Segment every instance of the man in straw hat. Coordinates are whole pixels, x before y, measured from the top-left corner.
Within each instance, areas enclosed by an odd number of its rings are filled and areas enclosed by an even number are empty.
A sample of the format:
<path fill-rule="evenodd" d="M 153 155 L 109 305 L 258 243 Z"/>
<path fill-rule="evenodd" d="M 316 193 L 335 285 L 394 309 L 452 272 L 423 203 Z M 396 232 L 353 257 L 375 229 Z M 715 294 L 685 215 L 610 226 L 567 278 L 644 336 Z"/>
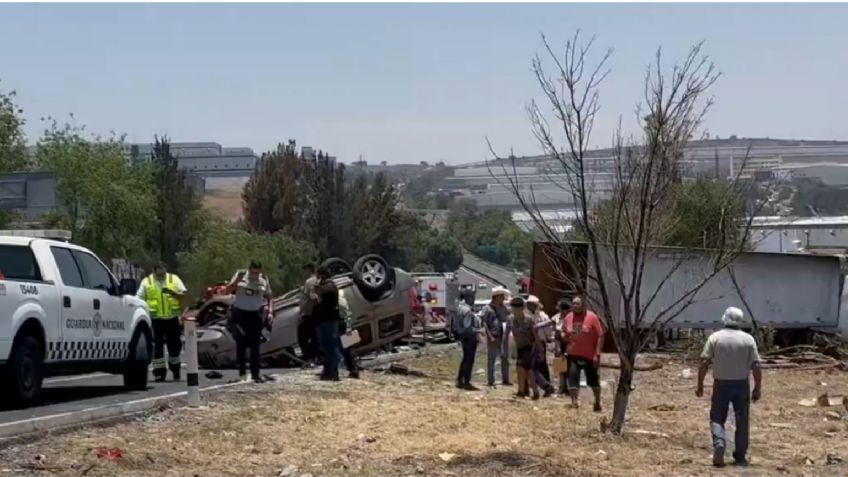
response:
<path fill-rule="evenodd" d="M 501 371 L 502 383 L 506 386 L 511 385 L 509 379 L 509 337 L 511 329 L 508 310 L 505 304 L 509 294 L 508 290 L 502 287 L 493 287 L 491 301 L 481 310 L 481 316 L 484 327 L 487 345 L 487 370 L 488 386 L 495 387 L 495 363 L 498 358 L 501 362 Z"/>
<path fill-rule="evenodd" d="M 701 364 L 699 368 L 696 396 L 703 397 L 703 383 L 707 371 L 712 365 L 713 382 L 710 420 L 713 443 L 713 466 L 723 467 L 726 444 L 725 427 L 729 404 L 733 406 L 736 424 L 734 460 L 735 465 L 743 466 L 747 465 L 746 455 L 749 441 L 749 405 L 751 401 L 757 402 L 761 396 L 762 373 L 759 365 L 760 361 L 756 343 L 753 337 L 741 329 L 751 327 L 750 319 L 737 307 L 728 307 L 721 318 L 725 328 L 710 335 L 701 355 Z M 754 389 L 750 391 L 749 372 L 754 378 Z"/>

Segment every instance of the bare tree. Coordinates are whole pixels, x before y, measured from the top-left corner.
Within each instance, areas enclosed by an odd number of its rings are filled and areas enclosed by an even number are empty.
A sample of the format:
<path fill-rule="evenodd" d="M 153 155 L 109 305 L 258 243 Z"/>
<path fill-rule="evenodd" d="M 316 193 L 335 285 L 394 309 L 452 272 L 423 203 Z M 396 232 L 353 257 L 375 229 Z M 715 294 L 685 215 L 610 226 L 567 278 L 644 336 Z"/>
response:
<path fill-rule="evenodd" d="M 660 49 L 645 75 L 643 107 L 636 108 L 641 135 L 624 137 L 620 121 L 612 141 L 612 157 L 601 158 L 589 150 L 592 133 L 599 110 L 599 87 L 609 73 L 607 64 L 612 52 L 608 50 L 592 61 L 593 38 L 583 42 L 578 32 L 567 42 L 563 53 L 558 55 L 543 35 L 545 61 L 537 54 L 531 66 L 543 94 L 543 106 L 534 101 L 527 108 L 533 132 L 551 165 L 541 170 L 544 184 L 524 184 L 512 154 L 506 159 L 496 157 L 488 166 L 499 168 L 501 173 L 492 175 L 513 193 L 544 237 L 551 278 L 566 290 L 584 295 L 600 313 L 617 349 L 621 364 L 609 430 L 617 434 L 623 430 L 637 355 L 657 331 L 695 302 L 699 291 L 714 277 L 731 265 L 748 240 L 751 221 L 729 213 L 738 199 L 735 188 L 729 187 L 716 231 L 709 232 L 717 240 L 709 250 L 658 249 L 675 225 L 674 215 L 669 213 L 674 203 L 674 194 L 681 181 L 685 145 L 696 133 L 713 100 L 707 94 L 720 75 L 698 44 L 693 47 L 682 61 L 665 72 Z M 565 192 L 571 198 L 576 214 L 569 226 L 540 209 L 537 198 L 540 186 Z M 662 276 L 646 280 L 646 266 L 662 254 Z M 700 256 L 699 270 L 692 272 L 691 256 Z M 687 280 L 681 281 L 677 272 L 686 268 Z M 579 238 L 583 245 L 575 246 L 575 238 Z"/>

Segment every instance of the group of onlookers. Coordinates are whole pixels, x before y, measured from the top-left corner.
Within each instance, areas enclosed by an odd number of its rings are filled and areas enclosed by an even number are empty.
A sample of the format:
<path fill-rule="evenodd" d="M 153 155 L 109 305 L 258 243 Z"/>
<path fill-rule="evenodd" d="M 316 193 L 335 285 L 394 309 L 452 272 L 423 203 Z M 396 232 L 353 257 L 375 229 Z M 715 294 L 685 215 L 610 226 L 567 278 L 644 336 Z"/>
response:
<path fill-rule="evenodd" d="M 599 371 L 604 329 L 599 317 L 587 308 L 583 296 L 560 299 L 557 312 L 551 319 L 546 315 L 538 298 L 534 296 L 509 298 L 509 292 L 501 287 L 492 291 L 491 301 L 476 315 L 471 307 L 474 300 L 473 292 L 461 292 L 457 324 L 454 329 L 462 345 L 463 354 L 456 385 L 459 389 L 478 390 L 470 383 L 478 341 L 483 337 L 487 346 L 487 382 L 493 388 L 496 382 L 496 363 L 500 359 L 502 384 L 510 385 L 509 359 L 510 355 L 510 334 L 515 348 L 517 389 L 516 398 L 551 396 L 555 392 L 548 364 L 551 353 L 555 360 L 565 360 L 565 366 L 557 366 L 560 394 L 569 396 L 572 407 L 578 407 L 581 374 L 585 374 L 585 383 L 594 393 L 594 411 L 602 411 Z M 709 368 L 713 368 L 712 398 L 710 413 L 710 424 L 713 443 L 713 465 L 723 467 L 726 447 L 725 427 L 729 406 L 733 407 L 736 423 L 735 448 L 733 453 L 735 465 L 748 465 L 746 456 L 749 439 L 749 404 L 761 398 L 762 378 L 756 341 L 746 330 L 752 323 L 739 308 L 728 307 L 722 318 L 724 329 L 711 334 L 702 353 L 695 395 L 703 397 L 705 376 Z M 754 376 L 754 388 L 750 388 L 749 375 Z"/>
<path fill-rule="evenodd" d="M 496 363 L 500 361 L 502 385 L 511 385 L 509 365 L 510 355 L 510 335 L 515 348 L 517 397 L 549 397 L 558 391 L 569 396 L 574 407 L 579 406 L 579 393 L 581 372 L 585 373 L 586 383 L 593 390 L 595 398 L 594 410 L 601 411 L 599 372 L 600 356 L 603 339 L 603 328 L 596 314 L 587 309 L 581 296 L 559 300 L 557 313 L 551 318 L 545 313 L 539 299 L 531 294 L 525 299 L 519 296 L 511 297 L 505 288 L 497 287 L 492 290 L 491 301 L 476 315 L 471 307 L 474 299 L 473 292 L 466 290 L 461 292 L 458 316 L 454 330 L 462 345 L 463 357 L 457 378 L 457 388 L 469 390 L 477 390 L 470 382 L 478 342 L 481 338 L 486 344 L 487 365 L 486 370 L 488 387 L 496 386 Z M 565 366 L 559 366 L 558 390 L 554 385 L 548 362 L 551 355 L 564 362 Z"/>

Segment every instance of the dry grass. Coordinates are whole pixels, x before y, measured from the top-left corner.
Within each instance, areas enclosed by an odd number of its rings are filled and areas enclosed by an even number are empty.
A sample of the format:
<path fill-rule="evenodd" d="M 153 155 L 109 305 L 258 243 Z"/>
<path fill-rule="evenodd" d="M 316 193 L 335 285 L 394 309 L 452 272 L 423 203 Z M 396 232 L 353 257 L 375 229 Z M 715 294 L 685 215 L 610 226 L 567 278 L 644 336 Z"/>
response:
<path fill-rule="evenodd" d="M 432 377 L 420 378 L 366 373 L 364 380 L 322 384 L 310 373 L 290 374 L 277 384 L 228 390 L 208 411 L 169 410 L 142 421 L 54 436 L 0 452 L 0 468 L 44 467 L 49 470 L 27 471 L 53 475 L 244 475 L 440 475 L 618 475 L 622 476 L 707 475 L 714 471 L 709 467 L 708 401 L 693 397 L 693 380 L 680 377 L 684 365 L 670 364 L 658 371 L 640 373 L 627 429 L 661 432 L 669 437 L 633 434 L 617 437 L 599 433 L 599 416 L 586 407 L 570 411 L 560 397 L 535 402 L 512 400 L 510 388 L 476 392 L 460 392 L 451 387 L 458 358 L 455 352 L 410 361 L 409 366 L 426 371 Z M 848 392 L 848 374 L 783 371 L 766 371 L 764 400 L 753 407 L 752 468 L 715 470 L 716 475 L 847 475 L 848 465 L 825 465 L 827 453 L 848 459 L 848 422 L 827 417 L 838 408 L 807 408 L 798 406 L 798 400 L 828 391 L 834 394 Z M 119 447 L 124 457 L 118 462 L 99 461 L 95 456 L 97 447 Z M 674 406 L 670 411 L 652 411 L 647 408 L 660 404 Z M 447 463 L 438 456 L 444 452 L 457 455 Z M 604 404 L 611 407 L 610 390 L 605 390 Z M 602 378 L 612 382 L 614 374 L 606 369 Z M 479 370 L 484 360 L 481 354 L 475 367 Z"/>
<path fill-rule="evenodd" d="M 241 188 L 221 188 L 217 189 L 208 190 L 203 199 L 203 206 L 215 216 L 226 220 L 235 222 L 241 219 L 243 215 L 241 192 Z"/>

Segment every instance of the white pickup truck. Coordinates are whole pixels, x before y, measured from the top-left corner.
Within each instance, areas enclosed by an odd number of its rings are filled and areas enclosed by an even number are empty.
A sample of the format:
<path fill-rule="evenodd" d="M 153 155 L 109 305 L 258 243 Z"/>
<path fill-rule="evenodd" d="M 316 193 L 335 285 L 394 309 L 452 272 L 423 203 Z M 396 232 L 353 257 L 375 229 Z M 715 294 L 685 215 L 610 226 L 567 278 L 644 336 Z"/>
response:
<path fill-rule="evenodd" d="M 36 238 L 0 236 L 0 385 L 3 389 L 2 397 L 18 407 L 38 403 L 43 379 L 48 376 L 98 371 L 123 374 L 125 387 L 137 390 L 146 388 L 152 351 L 152 328 L 146 304 L 136 297 L 133 280 L 126 281 L 123 287 L 97 257 L 87 249 L 67 243 Z"/>

